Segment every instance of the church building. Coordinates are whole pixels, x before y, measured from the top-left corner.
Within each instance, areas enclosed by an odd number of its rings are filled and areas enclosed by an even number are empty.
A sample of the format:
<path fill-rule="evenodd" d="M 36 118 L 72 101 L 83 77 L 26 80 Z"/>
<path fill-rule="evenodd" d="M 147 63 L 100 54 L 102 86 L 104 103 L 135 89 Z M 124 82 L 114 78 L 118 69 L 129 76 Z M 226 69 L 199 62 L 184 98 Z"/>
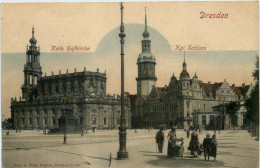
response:
<path fill-rule="evenodd" d="M 74 117 L 76 126 L 90 129 L 94 127 L 98 129 L 112 129 L 117 128 L 120 124 L 120 119 L 121 107 L 120 96 L 106 94 L 106 72 L 100 73 L 98 68 L 96 72 L 87 71 L 85 67 L 82 72 L 77 72 L 76 67 L 72 73 L 67 72 L 63 75 L 60 70 L 58 75 L 54 75 L 53 71 L 50 76 L 42 75 L 42 68 L 40 62 L 40 46 L 36 47 L 37 41 L 34 35 L 34 29 L 33 27 L 29 48 L 27 45 L 26 62 L 24 66 L 24 83 L 21 88 L 22 90 L 22 95 L 19 99 L 15 98 L 11 98 L 11 117 L 13 125 L 13 128 L 26 129 L 48 129 L 59 128 L 60 126 L 58 121 L 61 116 L 62 110 L 65 106 L 63 101 L 64 97 L 68 97 L 71 99 L 69 104 L 65 104 L 73 110 L 71 115 Z M 125 93 L 125 98 L 126 120 L 127 127 L 131 128 L 131 120 L 130 103 L 128 93 Z"/>

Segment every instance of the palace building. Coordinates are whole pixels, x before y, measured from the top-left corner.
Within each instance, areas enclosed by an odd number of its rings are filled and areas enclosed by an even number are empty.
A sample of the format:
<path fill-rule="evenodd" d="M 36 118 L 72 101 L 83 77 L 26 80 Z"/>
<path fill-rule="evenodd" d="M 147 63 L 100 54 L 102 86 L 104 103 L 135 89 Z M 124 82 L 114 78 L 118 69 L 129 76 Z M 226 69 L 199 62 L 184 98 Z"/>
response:
<path fill-rule="evenodd" d="M 133 112 L 132 122 L 134 127 L 143 128 L 150 128 L 148 127 L 158 128 L 163 125 L 169 127 L 176 126 L 179 128 L 187 128 L 193 125 L 199 126 L 202 128 L 206 128 L 213 124 L 213 120 L 222 116 L 221 112 L 213 110 L 213 107 L 233 101 L 242 101 L 248 98 L 253 87 L 253 85 L 243 85 L 238 87 L 234 85 L 231 85 L 225 80 L 219 83 L 203 83 L 198 77 L 196 73 L 191 78 L 188 70 L 184 55 L 184 61 L 182 65 L 182 70 L 179 76 L 179 80 L 173 73 L 168 86 L 160 87 L 156 87 L 157 77 L 156 79 L 155 69 L 156 61 L 155 57 L 151 52 L 151 42 L 149 38 L 149 33 L 147 29 L 147 19 L 145 13 L 145 29 L 143 34 L 142 47 L 142 51 L 137 60 L 138 71 L 137 84 L 137 95 L 131 95 L 130 99 Z M 240 113 L 238 118 L 243 118 L 244 113 Z"/>
<path fill-rule="evenodd" d="M 26 129 L 51 129 L 60 127 L 59 122 L 63 108 L 68 107 L 72 109 L 72 114 L 69 114 L 75 118 L 75 125 L 82 128 L 87 128 L 89 129 L 93 127 L 100 129 L 112 129 L 117 128 L 120 124 L 120 117 L 121 107 L 120 96 L 106 94 L 106 72 L 102 73 L 98 70 L 94 72 L 87 71 L 85 67 L 83 71 L 79 72 L 75 68 L 73 73 L 66 72 L 65 74 L 61 74 L 61 71 L 56 75 L 52 72 L 51 76 L 42 76 L 42 68 L 40 64 L 40 46 L 36 47 L 37 41 L 34 35 L 34 27 L 32 30 L 32 37 L 29 41 L 31 46 L 27 47 L 26 58 L 26 63 L 24 66 L 24 83 L 21 88 L 22 90 L 22 95 L 19 99 L 15 98 L 11 98 L 11 117 L 13 125 L 13 128 Z M 127 127 L 131 127 L 131 120 L 130 103 L 128 93 L 125 93 L 125 99 L 126 119 Z M 69 96 L 70 100 L 69 104 L 64 104 L 63 98 Z"/>

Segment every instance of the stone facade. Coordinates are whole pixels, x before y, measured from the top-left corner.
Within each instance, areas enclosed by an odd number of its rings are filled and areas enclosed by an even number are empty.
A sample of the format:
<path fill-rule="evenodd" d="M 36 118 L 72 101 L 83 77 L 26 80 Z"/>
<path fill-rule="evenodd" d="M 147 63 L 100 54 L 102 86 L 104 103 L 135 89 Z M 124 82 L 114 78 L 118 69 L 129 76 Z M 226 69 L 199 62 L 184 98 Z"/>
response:
<path fill-rule="evenodd" d="M 185 76 L 180 75 L 179 81 L 173 74 L 168 86 L 162 87 L 157 87 L 154 85 L 149 95 L 147 96 L 138 96 L 135 98 L 134 115 L 133 121 L 137 127 L 152 127 L 157 128 L 161 125 L 166 125 L 169 127 L 176 125 L 180 128 L 187 128 L 193 125 L 198 125 L 202 128 L 205 128 L 214 125 L 215 120 L 222 114 L 220 111 L 214 111 L 213 107 L 233 101 L 244 101 L 249 95 L 254 85 L 243 85 L 240 87 L 232 86 L 226 81 L 218 83 L 204 83 L 200 81 L 195 73 L 192 79 L 189 75 Z M 240 123 L 241 126 L 243 116 L 239 115 Z M 239 114 L 245 114 L 244 112 Z"/>
<path fill-rule="evenodd" d="M 27 59 L 24 69 L 24 83 L 22 86 L 22 91 L 23 95 L 18 101 L 15 97 L 11 99 L 11 116 L 14 128 L 27 129 L 46 129 L 57 128 L 60 126 L 58 121 L 61 116 L 61 111 L 66 107 L 72 108 L 74 118 L 78 122 L 74 123 L 83 127 L 90 128 L 95 127 L 99 129 L 112 129 L 117 128 L 120 124 L 121 103 L 120 96 L 106 94 L 106 73 L 100 73 L 98 68 L 96 72 L 86 71 L 85 67 L 83 71 L 79 72 L 75 69 L 73 73 L 66 72 L 65 74 L 61 74 L 61 70 L 57 76 L 52 72 L 52 76 L 42 76 L 42 73 L 40 63 L 40 54 L 39 47 L 36 47 L 37 40 L 34 37 L 34 29 L 30 41 L 31 45 L 27 50 Z M 125 93 L 125 99 L 126 119 L 127 127 L 131 127 L 131 116 L 130 103 L 128 93 Z M 68 104 L 64 105 L 64 98 L 70 99 Z"/>
<path fill-rule="evenodd" d="M 242 101 L 248 97 L 253 87 L 252 85 L 247 85 L 243 84 L 242 86 L 238 87 L 234 85 L 230 86 L 226 79 L 222 82 L 218 83 L 203 83 L 198 77 L 196 73 L 191 79 L 187 69 L 187 66 L 184 55 L 184 61 L 182 65 L 182 70 L 178 79 L 173 73 L 168 86 L 162 87 L 156 87 L 155 66 L 155 58 L 151 52 L 150 40 L 149 39 L 149 34 L 147 30 L 147 26 L 145 23 L 145 30 L 143 34 L 144 39 L 142 42 L 142 51 L 137 60 L 138 69 L 137 86 L 137 96 L 132 95 L 131 100 L 133 115 L 133 120 L 134 127 L 145 128 L 151 127 L 158 128 L 162 125 L 169 127 L 175 125 L 179 128 L 187 128 L 193 125 L 198 125 L 203 128 L 209 127 L 213 125 L 217 118 L 220 118 L 221 112 L 217 111 L 213 111 L 213 107 L 215 106 L 233 101 Z M 146 46 L 144 40 L 148 41 Z M 241 121 L 243 117 L 240 116 Z"/>

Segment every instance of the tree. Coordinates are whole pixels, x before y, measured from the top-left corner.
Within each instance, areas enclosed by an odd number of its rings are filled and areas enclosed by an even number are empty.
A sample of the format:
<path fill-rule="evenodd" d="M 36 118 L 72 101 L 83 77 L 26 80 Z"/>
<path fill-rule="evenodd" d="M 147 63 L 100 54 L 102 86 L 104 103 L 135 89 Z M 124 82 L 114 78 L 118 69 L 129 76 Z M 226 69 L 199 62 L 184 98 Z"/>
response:
<path fill-rule="evenodd" d="M 247 110 L 246 119 L 251 122 L 253 123 L 253 134 L 256 135 L 258 131 L 257 132 L 256 125 L 259 125 L 259 57 L 257 56 L 256 68 L 253 73 L 252 75 L 254 78 L 254 79 L 256 82 L 255 86 L 250 95 L 250 98 L 246 100 L 245 105 Z M 258 129 L 258 126 L 257 127 Z M 259 137 L 259 134 L 258 135 Z"/>

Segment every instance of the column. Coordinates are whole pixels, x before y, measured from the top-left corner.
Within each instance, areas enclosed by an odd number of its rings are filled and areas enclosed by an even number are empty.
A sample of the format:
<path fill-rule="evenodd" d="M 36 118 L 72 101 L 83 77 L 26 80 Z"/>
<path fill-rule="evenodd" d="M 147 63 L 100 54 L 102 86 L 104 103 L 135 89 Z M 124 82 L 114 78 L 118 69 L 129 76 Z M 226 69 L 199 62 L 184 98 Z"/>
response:
<path fill-rule="evenodd" d="M 26 86 L 27 82 L 27 74 L 24 74 L 24 83 Z"/>
<path fill-rule="evenodd" d="M 47 97 L 49 96 L 49 94 L 48 83 L 46 81 L 44 84 L 44 95 L 42 96 Z"/>
<path fill-rule="evenodd" d="M 87 117 L 88 119 L 87 115 L 88 117 L 87 111 L 88 113 L 87 109 L 87 105 L 84 105 L 83 107 L 83 111 L 82 115 L 83 119 L 83 127 L 85 127 L 89 124 L 87 124 Z"/>
<path fill-rule="evenodd" d="M 58 90 L 59 94 L 60 94 L 64 93 L 63 92 L 62 80 L 59 80 L 59 86 L 58 88 L 59 92 Z"/>
<path fill-rule="evenodd" d="M 18 117 L 18 111 L 16 110 L 14 110 L 14 128 L 15 130 L 18 125 L 18 119 L 19 115 Z"/>
<path fill-rule="evenodd" d="M 40 129 L 43 129 L 44 127 L 44 114 L 43 107 L 41 107 L 39 108 L 40 118 L 40 124 L 39 122 Z"/>
<path fill-rule="evenodd" d="M 35 76 L 34 75 L 30 76 L 32 77 L 32 85 L 35 85 Z"/>
<path fill-rule="evenodd" d="M 24 112 L 24 129 L 29 127 L 29 109 L 25 109 Z"/>
<path fill-rule="evenodd" d="M 72 91 L 76 94 L 80 93 L 79 92 L 79 87 L 77 79 L 75 79 L 74 84 L 74 91 Z"/>
<path fill-rule="evenodd" d="M 88 126 L 86 127 L 91 128 L 91 115 L 90 108 L 88 105 L 86 108 L 87 119 L 86 117 L 87 125 Z"/>
<path fill-rule="evenodd" d="M 37 125 L 37 112 L 35 108 L 33 108 L 32 111 L 32 117 L 31 115 L 32 119 L 32 128 L 35 129 L 36 129 Z"/>
<path fill-rule="evenodd" d="M 47 107 L 47 128 L 52 128 L 52 108 L 51 107 Z"/>
<path fill-rule="evenodd" d="M 201 128 L 202 126 L 202 115 L 198 114 L 197 113 L 198 120 L 198 124 Z"/>
<path fill-rule="evenodd" d="M 42 92 L 42 85 L 43 84 L 39 83 L 38 88 L 38 95 L 41 99 L 42 95 L 43 97 Z"/>
<path fill-rule="evenodd" d="M 206 126 L 209 125 L 210 121 L 210 117 L 209 114 L 206 114 Z"/>

